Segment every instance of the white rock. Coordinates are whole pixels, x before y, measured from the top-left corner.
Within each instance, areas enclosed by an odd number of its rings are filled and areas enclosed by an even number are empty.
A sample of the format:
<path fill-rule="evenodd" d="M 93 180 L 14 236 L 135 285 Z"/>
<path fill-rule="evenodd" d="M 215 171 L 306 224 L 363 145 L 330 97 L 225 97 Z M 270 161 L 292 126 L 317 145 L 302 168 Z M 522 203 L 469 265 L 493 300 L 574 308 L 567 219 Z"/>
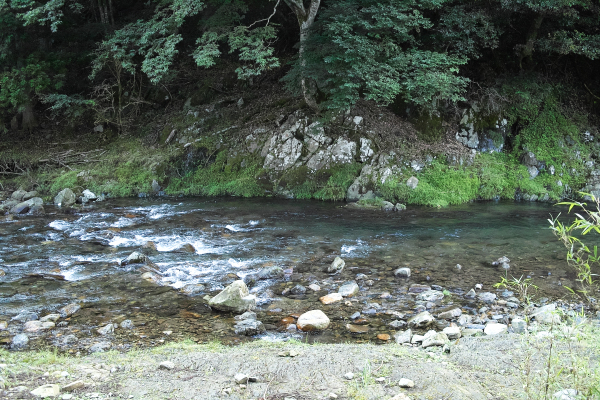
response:
<path fill-rule="evenodd" d="M 303 331 L 324 330 L 329 326 L 330 322 L 329 318 L 320 310 L 311 310 L 301 315 L 298 319 L 296 324 L 298 328 Z"/>
<path fill-rule="evenodd" d="M 394 271 L 394 275 L 398 277 L 401 277 L 408 278 L 411 276 L 411 272 L 410 268 L 404 267 L 400 268 L 398 268 L 398 269 Z"/>
<path fill-rule="evenodd" d="M 578 395 L 578 391 L 574 389 L 565 389 L 560 391 L 553 394 L 553 398 L 560 400 L 576 400 Z"/>
<path fill-rule="evenodd" d="M 508 329 L 507 325 L 498 323 L 488 323 L 485 328 L 484 330 L 484 334 L 489 335 L 495 335 L 499 334 L 506 333 Z"/>
<path fill-rule="evenodd" d="M 354 124 L 358 126 L 359 125 L 363 122 L 363 117 L 359 116 L 355 116 L 353 119 Z"/>
<path fill-rule="evenodd" d="M 319 285 L 312 283 L 314 284 L 312 284 L 307 287 L 315 292 L 317 292 L 321 290 L 321 287 Z"/>
<path fill-rule="evenodd" d="M 524 320 L 520 318 L 515 318 L 511 320 L 511 325 L 515 333 L 525 333 L 527 330 L 527 322 Z"/>
<path fill-rule="evenodd" d="M 336 257 L 330 266 L 327 268 L 327 272 L 332 273 L 338 273 L 342 271 L 345 265 L 345 261 L 341 258 L 340 257 Z"/>
<path fill-rule="evenodd" d="M 438 318 L 443 319 L 452 319 L 460 317 L 462 314 L 462 310 L 459 308 L 454 308 L 454 309 L 438 314 Z"/>
<path fill-rule="evenodd" d="M 48 322 L 48 321 L 52 322 L 56 322 L 61 317 L 60 314 L 50 314 L 45 316 L 40 319 L 41 322 Z"/>
<path fill-rule="evenodd" d="M 448 338 L 446 334 L 442 332 L 434 332 L 434 334 L 430 335 L 425 335 L 425 337 L 423 341 L 422 342 L 422 347 L 425 348 L 435 346 L 442 346 L 448 342 Z"/>
<path fill-rule="evenodd" d="M 555 303 L 543 306 L 533 312 L 530 316 L 530 318 L 535 318 L 536 321 L 543 324 L 555 324 L 560 323 L 561 319 L 560 315 L 557 314 L 556 307 Z"/>
<path fill-rule="evenodd" d="M 237 384 L 247 384 L 249 380 L 249 376 L 245 374 L 241 373 L 237 373 L 236 375 L 235 373 L 234 379 Z"/>
<path fill-rule="evenodd" d="M 354 281 L 350 281 L 345 283 L 339 288 L 338 293 L 342 295 L 344 297 L 351 297 L 359 293 L 359 288 L 358 284 Z"/>
<path fill-rule="evenodd" d="M 354 374 L 351 372 L 349 372 L 344 375 L 344 377 L 345 379 L 350 380 L 354 379 Z"/>
<path fill-rule="evenodd" d="M 433 322 L 434 320 L 433 316 L 427 311 L 424 311 L 412 317 L 408 320 L 408 323 L 409 327 L 413 328 L 417 328 L 426 326 Z"/>
<path fill-rule="evenodd" d="M 406 388 L 413 388 L 415 385 L 413 381 L 409 379 L 403 378 L 401 378 L 398 383 L 399 387 Z"/>
<path fill-rule="evenodd" d="M 448 339 L 452 340 L 459 339 L 461 336 L 461 331 L 459 327 L 451 326 L 443 329 L 443 333 L 447 335 Z"/>
<path fill-rule="evenodd" d="M 97 328 L 97 332 L 101 335 L 105 335 L 110 334 L 114 332 L 114 325 L 111 323 L 110 323 L 105 326 L 98 329 Z"/>
<path fill-rule="evenodd" d="M 30 392 L 30 394 L 36 397 L 44 398 L 51 397 L 55 397 L 59 395 L 60 393 L 60 386 L 55 384 L 48 384 L 41 386 Z"/>
<path fill-rule="evenodd" d="M 230 311 L 242 313 L 256 308 L 256 298 L 254 295 L 250 295 L 247 286 L 242 280 L 239 280 L 234 282 L 209 301 L 209 306 L 218 310 L 225 311 Z"/>
<path fill-rule="evenodd" d="M 414 189 L 418 186 L 419 181 L 416 177 L 412 176 L 412 177 L 408 179 L 406 183 L 409 188 Z"/>
<path fill-rule="evenodd" d="M 164 361 L 159 364 L 159 369 L 171 370 L 175 368 L 175 364 L 172 362 L 168 361 Z"/>
<path fill-rule="evenodd" d="M 397 344 L 399 344 L 410 343 L 412 338 L 412 333 L 411 329 L 407 329 L 406 331 L 402 331 L 398 332 L 394 335 L 394 338 Z"/>

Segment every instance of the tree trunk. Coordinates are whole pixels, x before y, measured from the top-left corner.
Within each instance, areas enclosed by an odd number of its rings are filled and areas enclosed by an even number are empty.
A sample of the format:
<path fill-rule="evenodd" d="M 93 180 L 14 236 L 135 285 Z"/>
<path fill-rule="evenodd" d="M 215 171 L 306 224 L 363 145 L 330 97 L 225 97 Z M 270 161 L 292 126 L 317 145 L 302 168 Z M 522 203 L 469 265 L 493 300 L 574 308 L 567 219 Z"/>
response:
<path fill-rule="evenodd" d="M 24 109 L 22 115 L 22 126 L 23 130 L 25 130 L 31 133 L 35 127 L 39 126 L 38 125 L 33 108 L 31 104 L 27 104 Z"/>
<path fill-rule="evenodd" d="M 315 96 L 315 83 L 310 79 L 305 77 L 304 67 L 306 66 L 305 51 L 306 42 L 320 6 L 321 0 L 312 0 L 308 8 L 304 6 L 303 0 L 285 0 L 286 4 L 292 9 L 296 16 L 300 27 L 300 37 L 299 58 L 302 70 L 301 84 L 304 98 L 308 106 L 316 112 L 318 112 L 319 108 Z"/>
<path fill-rule="evenodd" d="M 545 17 L 542 13 L 535 18 L 529 31 L 525 45 L 522 48 L 521 54 L 519 62 L 520 69 L 523 69 L 523 65 L 525 60 L 525 66 L 531 66 L 533 62 L 533 51 L 536 40 L 542 23 Z"/>

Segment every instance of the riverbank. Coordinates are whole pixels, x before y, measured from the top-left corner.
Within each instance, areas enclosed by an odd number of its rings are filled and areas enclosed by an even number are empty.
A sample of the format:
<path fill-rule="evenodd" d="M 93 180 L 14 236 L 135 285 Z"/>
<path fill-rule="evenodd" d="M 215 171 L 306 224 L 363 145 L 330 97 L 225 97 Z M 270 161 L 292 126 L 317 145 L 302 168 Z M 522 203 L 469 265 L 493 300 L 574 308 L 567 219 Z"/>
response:
<path fill-rule="evenodd" d="M 600 373 L 598 361 L 599 331 L 597 322 L 593 323 L 549 325 L 527 334 L 505 334 L 483 337 L 468 337 L 453 341 L 445 352 L 441 347 L 422 348 L 395 344 L 318 344 L 310 345 L 295 341 L 274 343 L 259 341 L 231 347 L 214 343 L 199 345 L 185 341 L 146 350 L 133 350 L 126 353 L 110 352 L 77 357 L 59 355 L 49 352 L 8 352 L 0 349 L 0 374 L 4 388 L 3 398 L 36 398 L 29 392 L 43 385 L 58 385 L 61 394 L 55 398 L 74 399 L 108 398 L 155 399 L 330 399 L 372 400 L 377 399 L 446 399 L 450 400 L 481 399 L 532 399 L 552 398 L 558 392 L 568 393 L 563 399 L 598 399 L 600 395 Z"/>

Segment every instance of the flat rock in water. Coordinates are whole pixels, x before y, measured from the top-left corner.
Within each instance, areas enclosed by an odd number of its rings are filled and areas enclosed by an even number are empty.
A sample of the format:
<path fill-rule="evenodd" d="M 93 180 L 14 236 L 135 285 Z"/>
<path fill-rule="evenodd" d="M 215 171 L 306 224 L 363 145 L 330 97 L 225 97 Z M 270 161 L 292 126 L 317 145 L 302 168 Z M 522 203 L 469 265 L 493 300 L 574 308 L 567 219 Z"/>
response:
<path fill-rule="evenodd" d="M 363 334 L 368 333 L 369 329 L 369 327 L 365 325 L 346 324 L 346 328 L 350 333 L 357 334 Z"/>
<path fill-rule="evenodd" d="M 358 284 L 354 281 L 350 281 L 345 283 L 339 288 L 338 293 L 344 297 L 351 297 L 359 293 L 359 288 Z"/>
<path fill-rule="evenodd" d="M 320 298 L 318 299 L 325 305 L 327 305 L 342 301 L 343 297 L 340 293 L 332 293 L 327 295 Z"/>
<path fill-rule="evenodd" d="M 447 311 L 438 314 L 438 318 L 443 319 L 452 319 L 460 317 L 462 314 L 462 310 L 459 308 L 454 308 L 454 309 Z"/>
<path fill-rule="evenodd" d="M 329 318 L 320 310 L 312 310 L 303 314 L 298 318 L 297 322 L 297 326 L 299 330 L 305 331 L 324 330 L 329 326 L 330 322 Z"/>
<path fill-rule="evenodd" d="M 60 392 L 60 386 L 55 384 L 48 384 L 41 386 L 30 392 L 31 395 L 42 398 L 55 397 L 59 396 Z"/>
<path fill-rule="evenodd" d="M 64 307 L 59 310 L 59 314 L 64 318 L 68 317 L 74 314 L 80 310 L 81 306 L 80 305 L 75 303 L 72 303 Z"/>
<path fill-rule="evenodd" d="M 213 298 L 208 303 L 211 307 L 221 311 L 230 311 L 242 313 L 256 308 L 256 298 L 254 295 L 250 295 L 246 285 L 243 281 L 239 280 L 234 282 Z"/>
<path fill-rule="evenodd" d="M 421 293 L 417 295 L 417 300 L 419 300 L 429 302 L 435 302 L 443 299 L 444 295 L 442 291 L 434 290 L 429 290 Z"/>

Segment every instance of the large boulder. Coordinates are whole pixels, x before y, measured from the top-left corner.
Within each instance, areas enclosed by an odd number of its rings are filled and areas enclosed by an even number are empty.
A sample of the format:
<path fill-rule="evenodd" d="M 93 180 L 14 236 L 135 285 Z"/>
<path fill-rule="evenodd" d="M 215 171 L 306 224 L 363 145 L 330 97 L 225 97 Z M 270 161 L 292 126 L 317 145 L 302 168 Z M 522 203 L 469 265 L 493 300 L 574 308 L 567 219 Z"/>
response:
<path fill-rule="evenodd" d="M 256 298 L 254 295 L 250 295 L 247 286 L 242 280 L 238 280 L 228 286 L 216 296 L 209 300 L 209 305 L 213 308 L 222 311 L 229 311 L 241 313 L 246 311 L 256 309 Z"/>
<path fill-rule="evenodd" d="M 323 330 L 327 328 L 330 323 L 330 319 L 320 310 L 313 310 L 305 313 L 300 316 L 297 321 L 297 328 L 303 331 L 308 331 Z"/>
<path fill-rule="evenodd" d="M 66 188 L 57 194 L 57 195 L 54 199 L 54 204 L 60 207 L 68 207 L 76 203 L 76 197 L 72 190 L 68 188 Z"/>
<path fill-rule="evenodd" d="M 13 214 L 25 214 L 29 212 L 33 209 L 38 209 L 43 206 L 43 200 L 38 197 L 34 197 L 20 203 L 11 208 L 10 213 Z"/>

